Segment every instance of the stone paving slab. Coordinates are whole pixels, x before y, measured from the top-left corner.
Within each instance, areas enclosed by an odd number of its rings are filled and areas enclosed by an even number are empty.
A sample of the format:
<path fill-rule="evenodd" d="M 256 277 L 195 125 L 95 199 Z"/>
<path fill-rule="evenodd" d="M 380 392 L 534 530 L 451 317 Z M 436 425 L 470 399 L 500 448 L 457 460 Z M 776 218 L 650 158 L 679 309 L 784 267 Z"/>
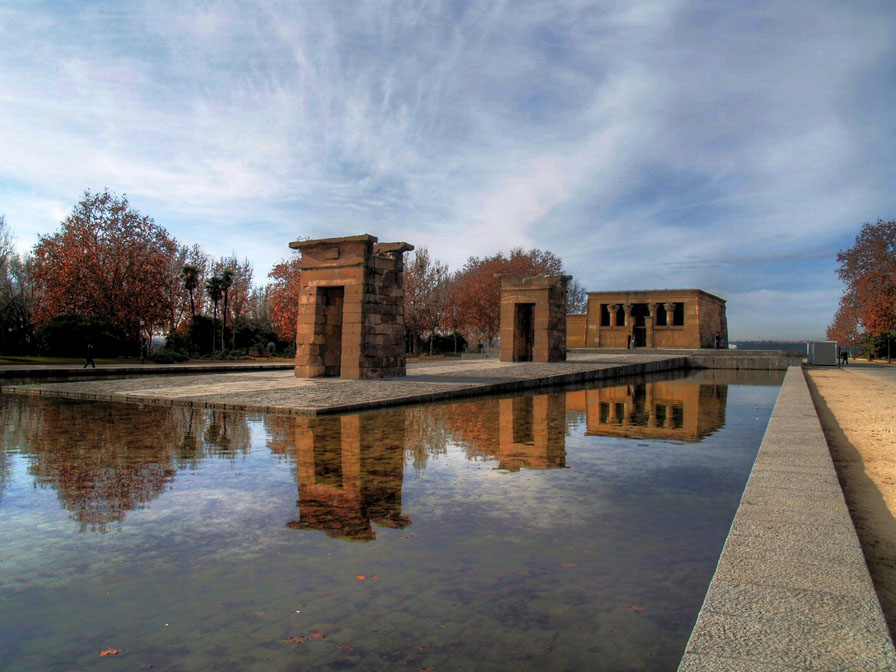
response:
<path fill-rule="evenodd" d="M 362 409 L 439 400 L 666 371 L 687 368 L 687 358 L 645 354 L 578 356 L 566 362 L 546 363 L 510 363 L 491 360 L 445 360 L 410 364 L 406 377 L 363 380 L 350 380 L 335 378 L 295 378 L 293 371 L 250 371 L 181 376 L 142 376 L 136 378 L 2 386 L 0 392 L 96 400 L 196 406 L 220 409 L 308 415 L 354 411 Z"/>
<path fill-rule="evenodd" d="M 251 360 L 247 361 L 167 364 L 144 363 L 110 364 L 102 363 L 95 368 L 84 368 L 83 364 L 34 364 L 0 365 L 0 379 L 35 378 L 84 377 L 83 378 L 132 376 L 239 371 L 260 371 L 293 370 L 294 366 L 293 362 Z"/>
<path fill-rule="evenodd" d="M 896 670 L 896 654 L 835 474 L 827 446 L 801 368 L 789 368 L 717 568 L 679 668 L 679 672 L 726 670 L 741 672 L 770 672 L 774 670 Z"/>

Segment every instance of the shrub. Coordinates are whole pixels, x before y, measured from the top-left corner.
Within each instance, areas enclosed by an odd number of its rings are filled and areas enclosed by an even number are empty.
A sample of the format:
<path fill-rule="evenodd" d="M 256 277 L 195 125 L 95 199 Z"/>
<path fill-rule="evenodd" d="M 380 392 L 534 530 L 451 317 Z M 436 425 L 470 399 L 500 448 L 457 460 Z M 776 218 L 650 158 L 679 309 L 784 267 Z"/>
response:
<path fill-rule="evenodd" d="M 94 357 L 116 357 L 124 355 L 138 355 L 140 346 L 135 342 L 129 341 L 120 329 L 101 319 L 74 314 L 56 316 L 36 333 L 38 348 L 41 354 L 53 356 L 80 357 L 85 356 L 87 344 L 94 344 Z"/>
<path fill-rule="evenodd" d="M 161 364 L 181 363 L 188 361 L 189 355 L 180 351 L 170 349 L 166 347 L 155 351 L 150 354 L 150 358 L 154 363 Z"/>

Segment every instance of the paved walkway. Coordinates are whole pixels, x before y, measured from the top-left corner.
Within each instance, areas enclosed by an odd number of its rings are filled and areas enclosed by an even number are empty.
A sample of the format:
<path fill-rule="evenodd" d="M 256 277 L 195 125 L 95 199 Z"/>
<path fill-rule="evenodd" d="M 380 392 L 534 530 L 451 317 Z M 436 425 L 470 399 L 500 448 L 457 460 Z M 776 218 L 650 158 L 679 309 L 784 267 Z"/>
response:
<path fill-rule="evenodd" d="M 847 509 L 802 369 L 791 366 L 787 374 L 717 568 L 678 672 L 730 670 L 740 672 L 771 672 L 775 670 L 896 670 L 896 654 Z"/>
<path fill-rule="evenodd" d="M 296 378 L 291 370 L 223 372 L 194 375 L 141 376 L 136 378 L 17 385 L 11 384 L 0 387 L 0 392 L 97 400 L 197 406 L 221 409 L 311 415 L 352 411 L 368 408 L 423 402 L 641 374 L 687 368 L 687 358 L 652 354 L 573 355 L 568 361 L 556 363 L 508 363 L 495 360 L 443 360 L 416 362 L 409 365 L 407 377 L 366 380 L 348 380 L 336 378 Z"/>
<path fill-rule="evenodd" d="M 63 377 L 77 377 L 132 376 L 193 373 L 204 373 L 220 371 L 281 370 L 293 370 L 294 364 L 289 361 L 266 361 L 252 360 L 244 361 L 201 363 L 163 364 L 145 363 L 110 364 L 102 363 L 94 368 L 84 368 L 83 364 L 36 364 L 0 365 L 0 379 Z"/>

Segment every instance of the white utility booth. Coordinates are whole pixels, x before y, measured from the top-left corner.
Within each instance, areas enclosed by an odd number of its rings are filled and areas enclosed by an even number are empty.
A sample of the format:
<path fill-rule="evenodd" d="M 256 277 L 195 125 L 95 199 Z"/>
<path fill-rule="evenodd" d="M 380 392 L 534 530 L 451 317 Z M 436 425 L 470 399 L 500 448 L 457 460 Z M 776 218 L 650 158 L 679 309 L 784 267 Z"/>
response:
<path fill-rule="evenodd" d="M 838 359 L 839 355 L 837 342 L 833 341 L 824 341 L 820 342 L 808 342 L 808 361 L 810 365 L 833 366 L 838 365 Z"/>

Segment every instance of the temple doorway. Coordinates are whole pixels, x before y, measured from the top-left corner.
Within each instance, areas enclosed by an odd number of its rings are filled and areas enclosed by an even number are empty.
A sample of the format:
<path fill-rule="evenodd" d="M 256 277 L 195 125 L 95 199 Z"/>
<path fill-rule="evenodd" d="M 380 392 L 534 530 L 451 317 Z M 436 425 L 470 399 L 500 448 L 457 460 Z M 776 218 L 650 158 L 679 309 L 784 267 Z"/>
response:
<path fill-rule="evenodd" d="M 534 318 L 533 313 L 535 304 L 529 303 L 518 303 L 514 305 L 514 324 L 515 336 L 514 340 L 515 346 L 514 361 L 533 361 L 534 341 Z"/>
<path fill-rule="evenodd" d="M 633 329 L 632 334 L 634 341 L 635 347 L 640 348 L 647 347 L 647 336 L 646 321 L 650 314 L 649 306 L 645 303 L 633 304 L 631 314 L 633 321 Z"/>
<path fill-rule="evenodd" d="M 344 301 L 344 287 L 319 287 L 318 314 L 317 318 L 322 320 L 320 328 L 314 331 L 323 335 L 322 356 L 325 376 L 339 377 L 341 373 L 343 309 Z"/>

